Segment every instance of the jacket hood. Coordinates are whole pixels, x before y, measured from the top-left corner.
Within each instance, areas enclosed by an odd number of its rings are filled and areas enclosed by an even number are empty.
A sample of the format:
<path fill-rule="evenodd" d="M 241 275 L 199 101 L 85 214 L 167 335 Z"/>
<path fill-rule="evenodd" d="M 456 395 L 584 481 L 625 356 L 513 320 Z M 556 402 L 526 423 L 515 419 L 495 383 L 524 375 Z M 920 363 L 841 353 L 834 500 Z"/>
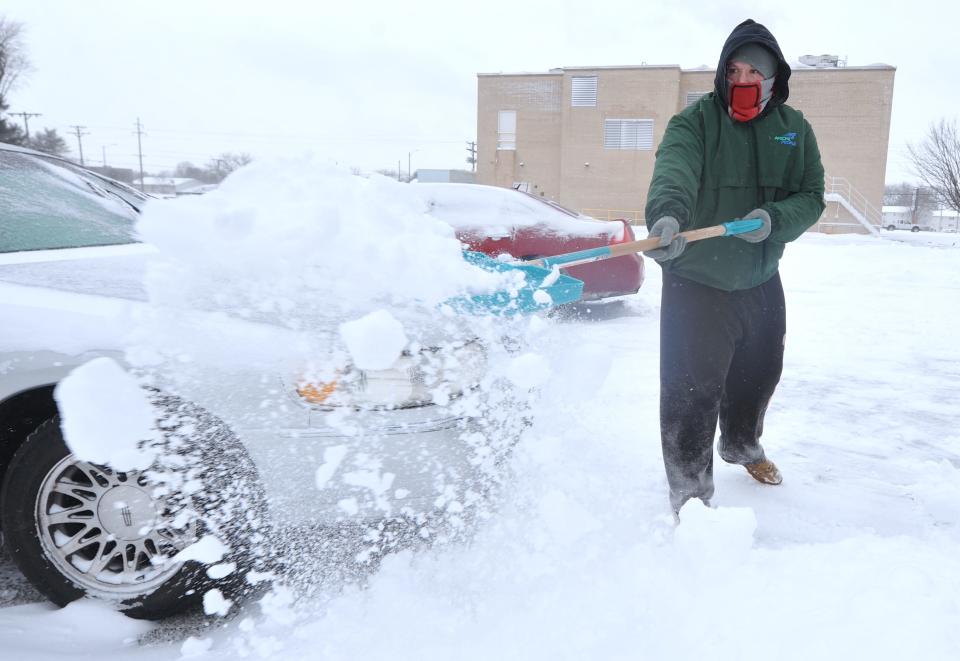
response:
<path fill-rule="evenodd" d="M 751 19 L 747 19 L 734 28 L 724 44 L 717 68 L 715 82 L 715 92 L 725 108 L 729 105 L 726 76 L 726 66 L 730 56 L 736 49 L 747 43 L 757 43 L 769 49 L 776 57 L 778 61 L 776 78 L 771 99 L 765 106 L 761 116 L 768 114 L 772 109 L 782 104 L 787 100 L 789 93 L 788 81 L 791 74 L 791 68 L 786 61 L 774 36 L 764 25 L 757 23 Z"/>

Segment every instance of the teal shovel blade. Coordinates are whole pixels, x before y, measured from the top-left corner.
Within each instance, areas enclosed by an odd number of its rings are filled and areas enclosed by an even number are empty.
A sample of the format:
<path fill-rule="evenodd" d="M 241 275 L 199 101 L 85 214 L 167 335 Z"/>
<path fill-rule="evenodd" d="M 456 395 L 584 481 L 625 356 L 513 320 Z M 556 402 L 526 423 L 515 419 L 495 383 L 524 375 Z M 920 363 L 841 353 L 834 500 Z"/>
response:
<path fill-rule="evenodd" d="M 466 261 L 487 271 L 496 272 L 514 271 L 523 273 L 524 284 L 514 292 L 501 290 L 490 293 L 458 297 L 445 302 L 458 312 L 472 314 L 510 315 L 535 313 L 557 305 L 574 302 L 582 297 L 583 281 L 562 273 L 555 275 L 551 269 L 526 264 L 501 262 L 482 253 L 471 251 L 464 251 L 463 256 Z M 544 283 L 550 278 L 549 284 Z"/>

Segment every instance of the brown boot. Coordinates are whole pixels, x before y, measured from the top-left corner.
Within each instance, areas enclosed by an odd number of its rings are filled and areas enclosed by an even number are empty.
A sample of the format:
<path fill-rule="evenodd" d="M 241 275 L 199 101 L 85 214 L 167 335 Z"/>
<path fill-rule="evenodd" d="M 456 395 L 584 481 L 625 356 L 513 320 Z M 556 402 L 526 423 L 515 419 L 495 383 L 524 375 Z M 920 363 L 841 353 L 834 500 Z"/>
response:
<path fill-rule="evenodd" d="M 782 483 L 783 479 L 781 473 L 773 462 L 769 460 L 744 465 L 746 469 L 753 478 L 762 483 L 770 485 L 778 485 Z"/>

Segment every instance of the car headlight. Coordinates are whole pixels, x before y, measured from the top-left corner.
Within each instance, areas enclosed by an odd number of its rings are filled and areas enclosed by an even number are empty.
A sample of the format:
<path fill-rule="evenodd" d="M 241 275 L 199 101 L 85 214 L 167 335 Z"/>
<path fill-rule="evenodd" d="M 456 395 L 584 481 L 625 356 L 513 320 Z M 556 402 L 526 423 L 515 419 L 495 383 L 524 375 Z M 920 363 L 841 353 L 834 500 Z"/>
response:
<path fill-rule="evenodd" d="M 351 365 L 340 366 L 328 378 L 316 378 L 306 375 L 296 380 L 294 389 L 300 401 L 312 407 L 330 410 L 339 407 L 349 407 L 361 409 L 387 409 L 416 407 L 434 404 L 443 405 L 477 385 L 483 376 L 486 366 L 486 354 L 480 342 L 473 341 L 423 349 L 415 353 L 405 352 L 391 368 L 383 370 L 361 370 Z"/>

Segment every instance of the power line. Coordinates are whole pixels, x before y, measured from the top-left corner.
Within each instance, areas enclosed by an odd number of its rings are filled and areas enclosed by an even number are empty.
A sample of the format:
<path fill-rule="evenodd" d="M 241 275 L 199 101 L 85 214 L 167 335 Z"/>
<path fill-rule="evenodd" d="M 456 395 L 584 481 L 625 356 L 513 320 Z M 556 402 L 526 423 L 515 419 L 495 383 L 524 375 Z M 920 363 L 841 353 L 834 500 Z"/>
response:
<path fill-rule="evenodd" d="M 302 142 L 329 142 L 333 143 L 366 142 L 408 142 L 412 141 L 439 144 L 448 144 L 461 143 L 462 140 L 449 137 L 432 138 L 419 135 L 346 135 L 342 134 L 332 135 L 254 133 L 240 132 L 208 131 L 198 131 L 178 129 L 161 129 L 153 128 L 150 132 L 155 135 L 160 134 L 174 134 L 174 139 L 181 138 L 185 140 L 191 139 L 197 136 L 216 136 L 230 138 L 239 138 L 251 140 L 286 140 Z M 89 128 L 99 131 L 126 131 L 126 127 L 108 126 L 92 126 L 84 128 Z"/>
<path fill-rule="evenodd" d="M 128 135 L 136 134 L 138 138 L 138 151 L 129 154 L 128 163 L 135 157 L 139 160 L 131 165 L 136 172 L 138 166 L 146 176 L 146 170 L 158 167 L 173 168 L 181 161 L 201 159 L 215 161 L 214 154 L 229 151 L 257 150 L 262 148 L 264 143 L 281 143 L 287 141 L 297 141 L 301 148 L 324 145 L 334 150 L 343 145 L 363 148 L 371 142 L 380 144 L 405 141 L 410 138 L 396 136 L 354 135 L 321 136 L 308 134 L 252 133 L 178 130 L 151 128 L 150 134 L 156 140 L 166 141 L 169 149 L 151 149 L 152 158 L 143 153 L 142 138 L 147 135 L 141 120 L 137 118 L 134 132 L 127 131 Z M 60 130 L 77 136 L 80 161 L 85 165 L 82 141 L 82 136 L 91 135 L 102 142 L 120 142 L 119 127 L 102 125 L 70 125 L 69 130 L 61 123 Z M 416 140 L 441 149 L 443 145 L 464 144 L 462 139 L 450 139 L 445 136 L 426 138 L 417 135 Z M 211 147 L 203 153 L 196 149 L 199 145 L 198 136 L 211 136 Z M 185 149 L 176 149 L 176 143 L 193 142 L 183 145 Z M 273 148 L 285 148 L 280 144 L 274 144 Z M 121 160 L 125 157 L 118 155 L 113 158 Z M 449 159 L 454 155 L 449 153 L 444 158 Z M 159 165 L 167 160 L 169 164 Z M 158 132 L 164 134 L 158 138 Z"/>

